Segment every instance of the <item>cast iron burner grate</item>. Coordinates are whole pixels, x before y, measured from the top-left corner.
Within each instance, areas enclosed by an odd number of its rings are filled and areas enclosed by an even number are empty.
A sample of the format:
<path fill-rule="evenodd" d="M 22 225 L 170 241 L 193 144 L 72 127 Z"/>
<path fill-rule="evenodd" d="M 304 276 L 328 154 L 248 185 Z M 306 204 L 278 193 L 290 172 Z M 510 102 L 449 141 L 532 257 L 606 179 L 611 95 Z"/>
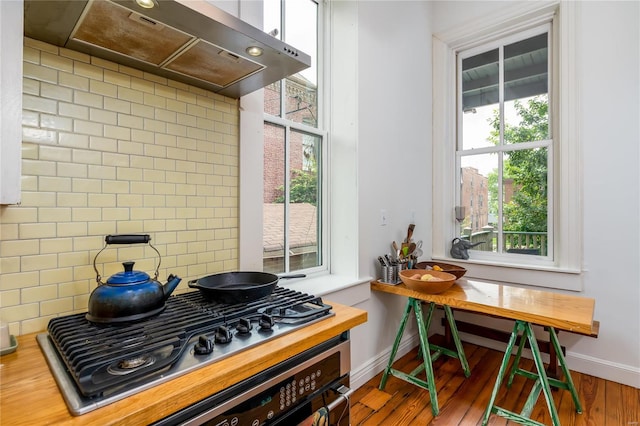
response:
<path fill-rule="evenodd" d="M 84 313 L 51 319 L 48 326 L 49 336 L 59 355 L 82 394 L 87 397 L 93 397 L 133 382 L 145 382 L 162 375 L 183 356 L 199 356 L 186 353 L 191 351 L 194 336 L 212 336 L 222 329 L 233 338 L 233 329 L 240 340 L 248 332 L 255 339 L 263 334 L 265 338 L 269 337 L 269 324 L 303 324 L 329 314 L 332 306 L 324 304 L 320 298 L 277 286 L 270 296 L 248 303 L 229 305 L 209 301 L 196 292 L 172 296 L 166 302 L 166 309 L 156 316 L 132 323 L 97 324 L 86 320 Z M 243 329 L 236 326 L 243 323 Z M 248 324 L 253 331 L 247 331 Z"/>

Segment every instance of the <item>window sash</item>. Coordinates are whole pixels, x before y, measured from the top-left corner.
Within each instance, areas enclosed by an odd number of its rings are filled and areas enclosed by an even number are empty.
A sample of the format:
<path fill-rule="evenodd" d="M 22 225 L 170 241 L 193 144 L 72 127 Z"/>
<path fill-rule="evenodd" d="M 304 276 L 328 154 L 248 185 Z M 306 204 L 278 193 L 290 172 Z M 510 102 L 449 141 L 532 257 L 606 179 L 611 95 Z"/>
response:
<path fill-rule="evenodd" d="M 547 23 L 481 44 L 468 49 L 463 49 L 456 52 L 457 62 L 456 82 L 458 106 L 456 110 L 457 124 L 456 155 L 455 206 L 462 205 L 462 161 L 463 157 L 485 154 L 498 154 L 497 205 L 497 242 L 495 251 L 473 250 L 473 258 L 480 260 L 500 259 L 505 262 L 510 262 L 514 255 L 503 252 L 504 244 L 504 187 L 503 183 L 504 163 L 504 154 L 515 151 L 546 148 L 547 156 L 547 249 L 544 258 L 528 256 L 518 256 L 517 262 L 549 265 L 553 259 L 553 237 L 551 233 L 553 229 L 553 205 L 551 201 L 553 194 L 553 139 L 538 141 L 511 143 L 505 143 L 504 131 L 505 127 L 505 48 L 518 42 L 543 34 L 548 34 L 547 41 L 547 95 L 549 104 L 552 104 L 553 93 L 551 89 L 553 80 L 551 54 L 551 43 L 552 39 L 551 24 Z M 499 112 L 499 141 L 497 145 L 491 145 L 484 147 L 469 149 L 464 149 L 463 129 L 465 113 L 463 103 L 463 64 L 464 60 L 497 50 L 498 80 L 498 99 L 497 108 Z M 451 238 L 459 237 L 461 233 L 455 226 Z M 548 113 L 549 121 L 554 113 L 550 107 Z M 548 131 L 551 135 L 551 125 Z"/>
<path fill-rule="evenodd" d="M 507 6 L 497 15 L 493 15 L 433 35 L 433 115 L 432 122 L 433 174 L 432 258 L 452 261 L 449 255 L 450 240 L 456 221 L 452 206 L 456 205 L 456 162 L 455 137 L 458 129 L 456 118 L 457 103 L 456 82 L 457 52 L 475 47 L 499 36 L 505 36 L 516 30 L 528 29 L 551 21 L 553 33 L 551 48 L 554 79 L 550 87 L 554 94 L 550 106 L 552 120 L 549 124 L 552 129 L 556 145 L 552 153 L 551 170 L 555 186 L 553 195 L 548 198 L 554 212 L 554 250 L 553 263 L 534 265 L 503 261 L 499 259 L 461 261 L 468 270 L 468 276 L 538 286 L 579 291 L 582 287 L 582 185 L 580 137 L 580 115 L 578 62 L 575 56 L 580 39 L 576 36 L 580 13 L 580 2 L 524 2 Z"/>
<path fill-rule="evenodd" d="M 289 226 L 290 222 L 290 202 L 289 198 L 291 185 L 291 152 L 290 145 L 292 132 L 306 134 L 318 141 L 320 148 L 317 152 L 317 178 L 319 187 L 317 205 L 317 231 L 316 235 L 317 259 L 318 266 L 300 270 L 309 273 L 319 272 L 328 270 L 327 260 L 328 256 L 328 227 L 326 199 L 327 199 L 326 164 L 324 160 L 328 156 L 327 139 L 327 133 L 323 128 L 323 76 L 321 55 L 317 54 L 312 60 L 316 62 L 317 88 L 316 86 L 315 123 L 307 124 L 306 120 L 298 120 L 286 111 L 287 99 L 287 84 L 291 84 L 289 79 L 280 80 L 279 107 L 276 116 L 265 111 L 263 115 L 264 123 L 283 127 L 285 136 L 284 205 L 284 240 L 283 244 L 284 272 L 289 272 L 291 267 L 290 261 L 291 245 Z M 317 7 L 316 38 L 317 48 L 316 53 L 322 52 L 324 12 L 323 3 L 312 0 L 308 0 L 315 2 Z M 280 0 L 280 18 L 279 37 L 287 39 L 286 17 L 284 13 L 287 9 L 284 0 Z M 271 112 L 277 112 L 273 108 Z M 294 41 L 290 42 L 295 45 Z"/>

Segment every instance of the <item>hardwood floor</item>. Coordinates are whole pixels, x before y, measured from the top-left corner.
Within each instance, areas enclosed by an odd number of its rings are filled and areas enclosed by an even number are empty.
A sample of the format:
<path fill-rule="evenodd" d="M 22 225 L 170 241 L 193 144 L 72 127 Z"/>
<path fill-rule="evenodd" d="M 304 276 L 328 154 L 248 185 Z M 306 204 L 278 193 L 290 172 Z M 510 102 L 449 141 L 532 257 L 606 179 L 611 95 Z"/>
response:
<path fill-rule="evenodd" d="M 447 425 L 479 425 L 492 392 L 497 372 L 502 360 L 503 353 L 471 344 L 464 343 L 465 352 L 471 369 L 471 377 L 465 378 L 458 360 L 443 356 L 434 362 L 435 377 L 440 413 L 435 419 L 432 414 L 429 392 L 392 376 L 388 380 L 384 390 L 378 390 L 382 372 L 357 390 L 351 400 L 351 425 L 356 426 Z M 640 389 L 635 388 L 572 371 L 572 377 L 583 408 L 583 413 L 577 414 L 569 391 L 557 390 L 552 391 L 562 426 L 582 425 L 605 426 L 640 426 Z M 534 382 L 517 374 L 511 387 L 508 391 L 504 385 L 496 398 L 497 405 L 511 411 L 520 412 Z M 531 418 L 546 425 L 551 425 L 551 420 L 543 394 L 541 394 L 531 414 Z M 407 372 L 412 371 L 419 363 L 416 348 L 394 363 L 394 368 Z M 500 416 L 491 415 L 489 425 L 515 425 Z M 520 366 L 527 369 L 534 369 L 532 360 L 524 359 Z"/>

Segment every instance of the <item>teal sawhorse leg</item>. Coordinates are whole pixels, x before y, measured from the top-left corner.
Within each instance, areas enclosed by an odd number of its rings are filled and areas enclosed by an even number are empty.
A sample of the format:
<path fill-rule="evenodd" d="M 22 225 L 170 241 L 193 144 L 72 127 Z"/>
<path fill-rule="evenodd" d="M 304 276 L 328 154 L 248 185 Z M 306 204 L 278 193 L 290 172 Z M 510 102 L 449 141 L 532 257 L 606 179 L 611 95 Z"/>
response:
<path fill-rule="evenodd" d="M 483 418 L 482 424 L 486 425 L 492 413 L 516 422 L 526 425 L 543 425 L 529 418 L 532 411 L 541 392 L 545 395 L 547 406 L 554 426 L 560 426 L 560 422 L 551 391 L 551 386 L 570 391 L 578 413 L 583 412 L 580 402 L 557 337 L 554 328 L 549 327 L 550 340 L 556 350 L 561 369 L 566 382 L 547 376 L 542 358 L 532 326 L 529 322 L 517 320 L 506 349 L 505 353 L 491 397 Z M 518 336 L 522 332 L 521 341 L 508 378 L 507 387 L 511 385 L 515 374 L 521 375 L 529 379 L 536 380 L 520 414 L 515 413 L 494 405 L 501 384 L 506 374 L 510 356 Z M 537 373 L 519 368 L 519 363 L 525 343 L 525 339 L 528 340 Z"/>
<path fill-rule="evenodd" d="M 380 384 L 379 389 L 384 390 L 389 374 L 429 391 L 432 405 L 432 412 L 434 416 L 438 415 L 439 410 L 432 363 L 442 354 L 456 358 L 460 360 L 465 376 L 469 377 L 470 371 L 457 331 L 451 310 L 447 305 L 444 310 L 450 324 L 456 345 L 457 353 L 445 348 L 429 343 L 428 338 L 428 332 L 435 304 L 430 302 L 425 321 L 421 307 L 422 303 L 419 299 L 409 298 L 393 345 L 388 364 L 384 371 Z M 408 320 L 413 309 L 418 327 L 420 342 L 419 348 L 424 362 L 411 372 L 407 374 L 392 367 Z M 426 373 L 426 382 L 416 376 L 423 371 Z"/>

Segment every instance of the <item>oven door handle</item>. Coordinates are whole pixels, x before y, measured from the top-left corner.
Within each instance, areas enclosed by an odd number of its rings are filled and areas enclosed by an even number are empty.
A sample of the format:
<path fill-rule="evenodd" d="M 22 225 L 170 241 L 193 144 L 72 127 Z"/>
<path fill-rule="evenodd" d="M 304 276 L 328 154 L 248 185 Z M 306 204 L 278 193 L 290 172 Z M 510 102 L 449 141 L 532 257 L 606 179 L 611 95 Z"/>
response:
<path fill-rule="evenodd" d="M 329 403 L 326 407 L 328 411 L 333 411 L 337 406 L 346 401 L 347 405 L 350 405 L 350 397 L 354 392 L 354 390 L 347 387 L 348 386 L 341 385 L 335 390 L 339 395 L 339 397 L 333 401 Z"/>

